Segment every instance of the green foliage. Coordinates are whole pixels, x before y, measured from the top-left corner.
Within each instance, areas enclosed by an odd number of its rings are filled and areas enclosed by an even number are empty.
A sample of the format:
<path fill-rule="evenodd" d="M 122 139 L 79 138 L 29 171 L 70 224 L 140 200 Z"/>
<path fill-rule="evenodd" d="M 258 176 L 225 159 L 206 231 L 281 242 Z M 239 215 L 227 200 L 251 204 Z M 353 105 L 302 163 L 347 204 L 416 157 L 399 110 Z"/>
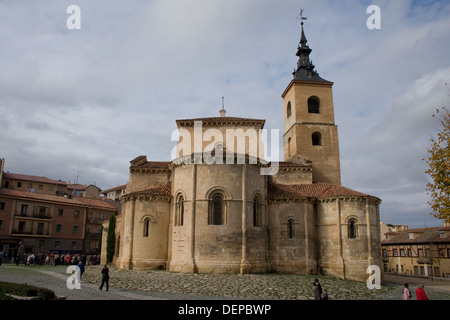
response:
<path fill-rule="evenodd" d="M 51 300 L 56 298 L 55 293 L 49 289 L 41 288 L 24 284 L 20 284 L 4 282 L 0 282 L 0 301 L 2 298 L 7 299 L 6 293 L 14 295 L 21 296 L 30 297 L 37 296 L 45 300 Z"/>
<path fill-rule="evenodd" d="M 115 214 L 112 214 L 109 219 L 109 223 L 108 230 L 107 238 L 106 255 L 107 263 L 111 263 L 113 259 L 115 250 L 115 223 L 116 221 Z"/>
<path fill-rule="evenodd" d="M 430 148 L 428 151 L 429 157 L 426 161 L 429 167 L 429 168 L 426 172 L 430 177 L 432 181 L 427 184 L 427 190 L 431 200 L 428 202 L 432 209 L 432 215 L 439 219 L 450 221 L 450 147 L 449 143 L 450 131 L 450 112 L 444 107 L 442 107 L 441 111 L 437 108 L 436 113 L 433 117 L 437 116 L 440 120 L 442 127 L 438 133 L 437 138 L 430 139 Z"/>

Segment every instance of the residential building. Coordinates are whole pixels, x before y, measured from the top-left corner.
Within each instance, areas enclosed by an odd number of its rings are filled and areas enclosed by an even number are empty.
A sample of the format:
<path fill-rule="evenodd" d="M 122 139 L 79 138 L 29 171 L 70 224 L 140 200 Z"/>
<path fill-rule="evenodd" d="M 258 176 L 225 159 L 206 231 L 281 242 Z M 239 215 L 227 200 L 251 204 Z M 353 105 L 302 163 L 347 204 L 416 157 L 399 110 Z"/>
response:
<path fill-rule="evenodd" d="M 100 188 L 92 185 L 82 188 L 77 186 L 69 188 L 70 185 L 65 182 L 41 177 L 3 172 L 2 186 L 0 190 L 0 251 L 7 252 L 9 257 L 14 257 L 18 253 L 42 253 L 55 252 L 88 253 L 94 254 L 99 252 L 99 243 L 101 231 L 101 219 L 108 219 L 111 214 L 117 214 L 117 208 L 98 198 Z M 67 193 L 68 189 L 71 192 L 75 190 L 82 190 L 81 195 L 93 195 L 97 198 L 78 197 Z"/>
<path fill-rule="evenodd" d="M 102 191 L 101 193 L 104 197 L 106 199 L 110 199 L 116 201 L 118 201 L 120 197 L 126 193 L 126 190 L 127 184 L 124 184 L 119 186 Z"/>
<path fill-rule="evenodd" d="M 450 278 L 450 226 L 445 225 L 441 227 L 430 227 L 409 229 L 387 232 L 381 243 L 382 251 L 383 270 L 387 273 L 391 273 L 422 277 Z"/>
<path fill-rule="evenodd" d="M 3 176 L 1 188 L 30 192 L 42 194 L 57 195 L 61 196 L 65 195 L 68 183 L 64 181 L 50 179 L 46 177 L 12 173 L 7 172 L 3 172 Z"/>
<path fill-rule="evenodd" d="M 69 184 L 67 187 L 67 194 L 71 196 L 75 196 L 100 199 L 101 197 L 100 193 L 101 189 L 93 184 L 89 185 L 73 184 Z"/>

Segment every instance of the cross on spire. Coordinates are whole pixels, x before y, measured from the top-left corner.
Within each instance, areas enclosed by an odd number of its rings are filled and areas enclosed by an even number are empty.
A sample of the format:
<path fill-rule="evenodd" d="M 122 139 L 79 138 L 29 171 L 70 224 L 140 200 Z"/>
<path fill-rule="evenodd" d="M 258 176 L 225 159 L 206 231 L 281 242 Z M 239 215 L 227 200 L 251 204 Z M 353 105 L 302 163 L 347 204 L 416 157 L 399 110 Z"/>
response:
<path fill-rule="evenodd" d="M 300 12 L 299 17 L 300 15 L 301 25 L 303 25 L 303 20 L 307 20 L 307 17 L 303 17 L 303 9 L 301 9 Z"/>

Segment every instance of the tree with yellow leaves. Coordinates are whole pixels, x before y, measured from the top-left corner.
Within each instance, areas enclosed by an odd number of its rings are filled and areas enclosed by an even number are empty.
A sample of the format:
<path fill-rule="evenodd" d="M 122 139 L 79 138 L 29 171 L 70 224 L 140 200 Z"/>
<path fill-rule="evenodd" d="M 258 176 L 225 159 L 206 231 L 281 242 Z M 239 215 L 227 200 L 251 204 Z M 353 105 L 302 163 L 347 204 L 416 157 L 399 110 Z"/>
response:
<path fill-rule="evenodd" d="M 450 114 L 447 108 L 443 107 L 439 110 L 438 108 L 433 116 L 439 118 L 442 127 L 435 138 L 430 138 L 430 148 L 428 151 L 429 157 L 426 162 L 430 168 L 425 172 L 430 176 L 431 180 L 427 185 L 426 189 L 431 199 L 427 202 L 431 205 L 432 211 L 430 214 L 439 219 L 442 219 L 450 222 L 450 147 L 449 143 L 450 131 Z"/>

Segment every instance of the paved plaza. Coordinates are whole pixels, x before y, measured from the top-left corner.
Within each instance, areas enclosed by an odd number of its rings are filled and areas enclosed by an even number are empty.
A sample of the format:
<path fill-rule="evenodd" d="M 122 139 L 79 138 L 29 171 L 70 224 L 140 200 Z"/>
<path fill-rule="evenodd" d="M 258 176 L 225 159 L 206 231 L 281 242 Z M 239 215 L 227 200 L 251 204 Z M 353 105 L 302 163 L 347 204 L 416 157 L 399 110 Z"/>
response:
<path fill-rule="evenodd" d="M 66 272 L 68 266 L 40 266 L 26 267 L 22 265 L 3 264 L 0 268 L 0 281 L 23 283 L 47 288 L 53 290 L 57 296 L 64 297 L 68 300 L 151 300 L 159 299 L 170 300 L 184 300 L 225 299 L 229 300 L 240 299 L 249 300 L 253 299 L 264 300 L 313 300 L 313 281 L 316 276 L 311 276 L 283 274 L 187 274 L 156 270 L 119 270 L 114 267 L 110 267 L 110 288 L 108 292 L 99 290 L 101 279 L 101 266 L 88 266 L 82 277 L 80 289 L 68 289 L 66 283 L 70 274 Z M 381 289 L 368 289 L 366 283 L 339 279 L 322 276 L 318 276 L 323 288 L 328 292 L 330 300 L 400 300 L 403 283 L 408 282 L 413 293 L 421 282 L 430 300 L 450 300 L 450 280 L 429 280 L 386 275 L 384 284 Z"/>

